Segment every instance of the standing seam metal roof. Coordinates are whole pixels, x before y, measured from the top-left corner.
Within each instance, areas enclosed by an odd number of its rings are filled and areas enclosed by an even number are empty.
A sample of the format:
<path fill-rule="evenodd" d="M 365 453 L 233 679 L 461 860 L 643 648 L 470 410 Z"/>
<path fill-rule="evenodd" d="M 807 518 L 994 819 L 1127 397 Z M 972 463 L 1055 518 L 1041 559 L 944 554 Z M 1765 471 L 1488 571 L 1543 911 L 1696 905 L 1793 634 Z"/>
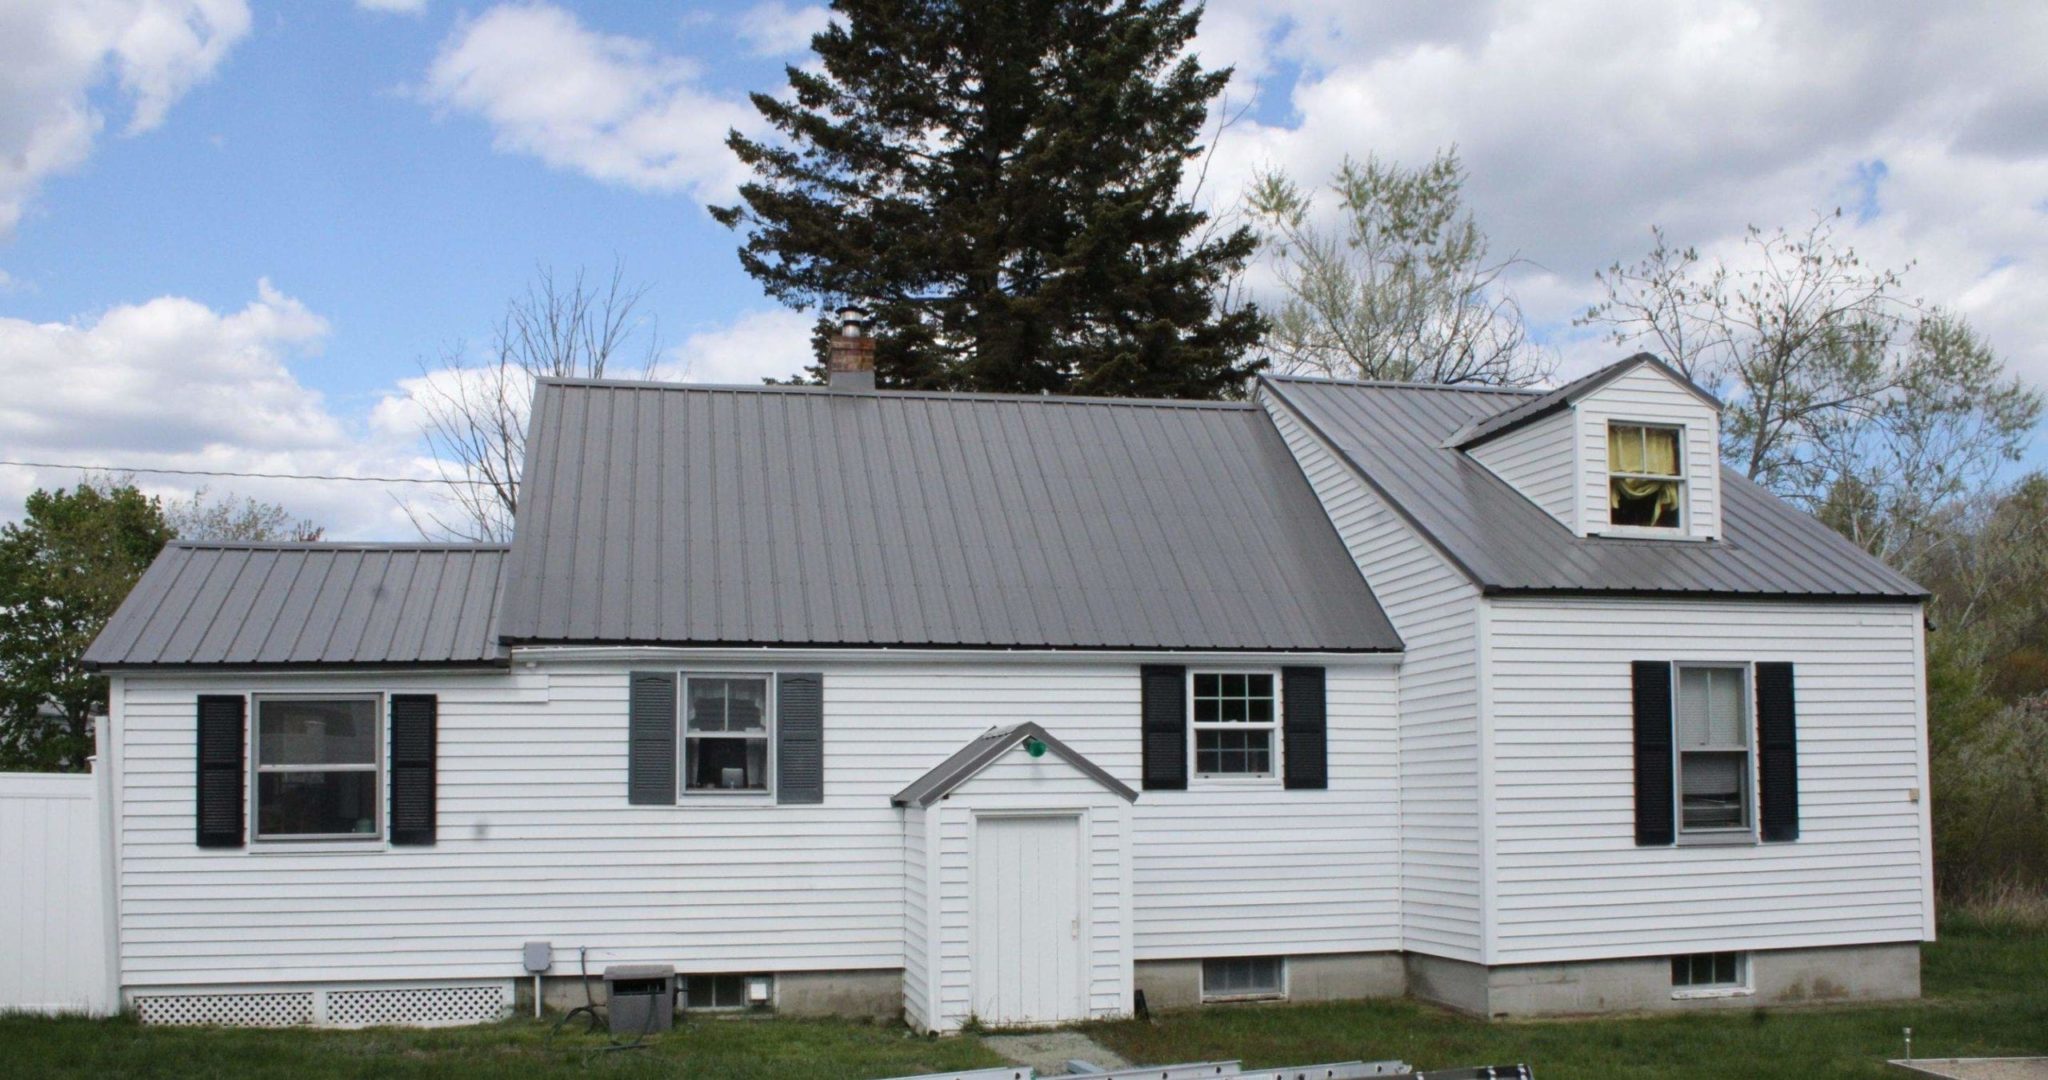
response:
<path fill-rule="evenodd" d="M 650 643 L 1389 652 L 1401 644 L 1271 423 L 1257 407 L 1241 404 L 544 380 L 537 391 L 502 627 L 508 643 Z"/>
<path fill-rule="evenodd" d="M 293 544 L 172 542 L 152 563 L 84 656 L 89 667 L 188 666 L 289 666 L 351 664 L 482 664 L 502 662 L 494 624 L 506 554 L 504 546 L 328 543 Z"/>
<path fill-rule="evenodd" d="M 1721 472 L 1722 539 L 1709 541 L 1580 537 L 1449 441 L 1487 418 L 1523 411 L 1541 397 L 1524 391 L 1354 383 L 1292 377 L 1262 379 L 1262 390 L 1272 394 L 1342 455 L 1348 464 L 1472 581 L 1491 593 L 1626 593 L 1798 599 L 1917 600 L 1925 590 L 1891 570 L 1831 529 L 1730 469 Z"/>

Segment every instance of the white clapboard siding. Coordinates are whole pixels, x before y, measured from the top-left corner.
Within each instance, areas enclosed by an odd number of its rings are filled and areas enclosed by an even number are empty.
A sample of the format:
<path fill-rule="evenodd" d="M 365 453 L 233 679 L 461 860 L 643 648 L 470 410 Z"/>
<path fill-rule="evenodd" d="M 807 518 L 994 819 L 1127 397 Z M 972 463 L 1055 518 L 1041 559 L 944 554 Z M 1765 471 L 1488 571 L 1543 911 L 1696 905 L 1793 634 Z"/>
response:
<path fill-rule="evenodd" d="M 1931 934 L 1931 870 L 1923 803 L 1909 797 L 1926 786 L 1920 612 L 1917 606 L 1694 601 L 1494 599 L 1487 601 L 1496 879 L 1492 962 L 1507 963 L 1922 940 Z M 1796 842 L 1733 847 L 1637 847 L 1634 842 L 1631 660 L 1791 662 L 1795 667 L 1801 836 Z"/>
<path fill-rule="evenodd" d="M 1564 409 L 1473 447 L 1468 454 L 1574 532 L 1583 534 L 1578 517 L 1580 469 L 1575 443 L 1577 419 L 1572 409 Z"/>
<path fill-rule="evenodd" d="M 1403 642 L 1405 650 L 1399 681 L 1398 789 L 1400 902 L 1403 948 L 1413 951 L 1476 962 L 1482 950 L 1484 878 L 1481 833 L 1477 658 L 1477 589 L 1409 526 L 1276 397 L 1264 394 L 1261 399 Z"/>
<path fill-rule="evenodd" d="M 0 1013 L 15 1011 L 104 1015 L 115 1010 L 109 992 L 102 828 L 95 774 L 0 774 L 0 888 Z"/>
<path fill-rule="evenodd" d="M 932 1000 L 931 953 L 928 947 L 932 864 L 927 855 L 927 848 L 934 838 L 927 832 L 928 818 L 925 810 L 911 805 L 903 809 L 904 879 L 904 996 L 905 1020 L 915 1030 L 931 1030 L 934 1008 Z"/>
<path fill-rule="evenodd" d="M 1081 906 L 1085 1000 L 1089 1018 L 1101 1019 L 1127 1014 L 1131 1000 L 1133 943 L 1130 931 L 1131 877 L 1131 807 L 1124 799 L 1052 754 L 1033 760 L 1019 747 L 1002 756 L 925 812 L 927 828 L 934 830 L 930 933 L 933 953 L 934 1029 L 954 1031 L 974 1013 L 972 896 L 975 821 L 979 815 L 1068 811 L 1081 813 L 1084 900 Z"/>
<path fill-rule="evenodd" d="M 1603 532 L 1609 520 L 1609 499 L 1607 434 L 1609 422 L 1641 422 L 1684 426 L 1684 470 L 1687 482 L 1686 533 L 1695 538 L 1720 537 L 1719 497 L 1718 414 L 1712 406 L 1652 366 L 1641 364 L 1580 400 L 1574 410 L 1578 418 L 1582 456 L 1580 520 L 1586 532 Z"/>
<path fill-rule="evenodd" d="M 889 797 L 988 727 L 1033 719 L 1135 788 L 1139 785 L 1139 669 L 1132 662 L 801 662 L 785 669 L 825 672 L 824 804 L 780 806 L 763 797 L 686 797 L 679 807 L 628 806 L 625 796 L 627 671 L 652 664 L 569 659 L 559 652 L 508 673 L 126 675 L 120 681 L 114 725 L 120 741 L 122 953 L 125 986 L 517 976 L 523 941 L 551 940 L 560 959 L 588 946 L 593 970 L 615 962 L 673 963 L 684 973 L 905 968 L 905 816 Z M 1329 667 L 1330 791 L 1152 792 L 1133 813 L 1133 945 L 1139 958 L 1398 948 L 1393 765 L 1395 678 L 1391 663 L 1375 660 Z M 193 844 L 193 730 L 196 694 L 243 692 L 426 692 L 440 695 L 439 843 L 432 848 L 306 844 L 203 851 Z M 684 669 L 734 671 L 733 663 L 676 663 Z"/>

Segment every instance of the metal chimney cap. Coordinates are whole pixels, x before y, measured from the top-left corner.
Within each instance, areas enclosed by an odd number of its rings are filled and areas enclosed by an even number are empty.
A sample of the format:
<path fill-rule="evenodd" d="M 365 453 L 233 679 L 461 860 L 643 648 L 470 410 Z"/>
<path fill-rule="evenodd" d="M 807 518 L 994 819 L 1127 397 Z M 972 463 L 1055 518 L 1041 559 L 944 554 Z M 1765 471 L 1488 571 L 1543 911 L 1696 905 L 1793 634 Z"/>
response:
<path fill-rule="evenodd" d="M 858 337 L 862 335 L 867 325 L 869 313 L 865 308 L 854 304 L 846 304 L 837 309 L 841 334 L 847 337 Z"/>

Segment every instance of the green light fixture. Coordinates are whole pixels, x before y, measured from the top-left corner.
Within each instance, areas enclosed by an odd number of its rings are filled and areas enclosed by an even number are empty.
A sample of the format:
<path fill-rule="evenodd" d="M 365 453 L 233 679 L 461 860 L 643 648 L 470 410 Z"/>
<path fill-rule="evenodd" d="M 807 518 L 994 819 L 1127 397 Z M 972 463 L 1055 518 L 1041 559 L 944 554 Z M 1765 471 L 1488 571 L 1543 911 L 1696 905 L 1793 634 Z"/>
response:
<path fill-rule="evenodd" d="M 1045 742 L 1035 737 L 1030 737 L 1025 740 L 1024 747 L 1031 758 L 1038 758 L 1043 756 L 1047 750 L 1047 746 Z"/>

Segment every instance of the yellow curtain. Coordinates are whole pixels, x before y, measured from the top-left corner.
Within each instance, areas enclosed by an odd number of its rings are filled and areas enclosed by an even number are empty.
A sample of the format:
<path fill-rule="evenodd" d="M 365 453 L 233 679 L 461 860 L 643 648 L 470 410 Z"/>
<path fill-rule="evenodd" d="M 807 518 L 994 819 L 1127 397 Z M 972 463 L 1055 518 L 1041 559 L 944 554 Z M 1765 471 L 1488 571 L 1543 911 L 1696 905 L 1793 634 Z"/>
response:
<path fill-rule="evenodd" d="M 1644 467 L 1634 471 L 1675 477 L 1678 473 L 1678 449 L 1677 432 L 1669 429 L 1644 429 Z"/>

